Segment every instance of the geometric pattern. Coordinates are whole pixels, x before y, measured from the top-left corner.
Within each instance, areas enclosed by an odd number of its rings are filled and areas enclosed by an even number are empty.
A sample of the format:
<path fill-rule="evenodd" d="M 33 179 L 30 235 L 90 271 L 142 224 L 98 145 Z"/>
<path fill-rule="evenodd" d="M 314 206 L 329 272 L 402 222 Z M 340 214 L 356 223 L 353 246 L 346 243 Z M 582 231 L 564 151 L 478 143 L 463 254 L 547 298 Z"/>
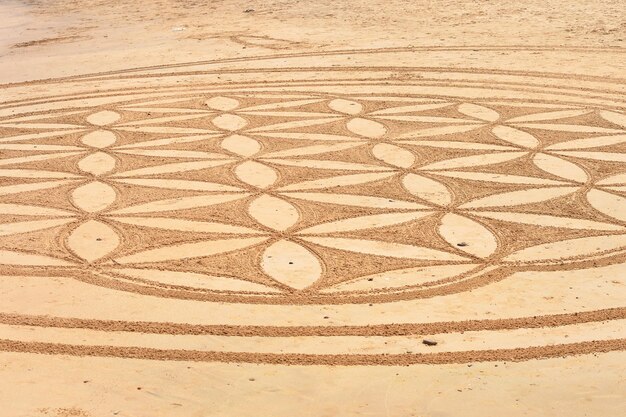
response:
<path fill-rule="evenodd" d="M 1 161 L 0 175 L 7 180 L 0 190 L 6 199 L 0 210 L 5 217 L 1 228 L 4 264 L 86 269 L 105 277 L 157 289 L 177 289 L 183 298 L 188 292 L 235 294 L 239 300 L 258 293 L 270 300 L 298 303 L 302 291 L 325 302 L 368 301 L 367 294 L 430 289 L 472 278 L 498 268 L 510 270 L 548 264 L 571 268 L 590 260 L 622 261 L 626 230 L 626 115 L 612 111 L 524 104 L 477 104 L 425 98 L 337 98 L 272 96 L 260 101 L 234 95 L 134 103 L 97 111 L 65 111 L 1 120 L 4 133 L 0 148 L 8 154 Z M 30 252 L 27 242 L 31 239 L 60 242 L 44 255 Z M 59 208 L 42 207 L 36 203 L 61 193 L 66 199 Z M 25 246 L 16 248 L 16 236 L 25 236 Z"/>
<path fill-rule="evenodd" d="M 261 92 L 242 90 L 217 93 L 189 91 L 157 98 L 132 97 L 111 103 L 63 107 L 0 118 L 0 267 L 4 275 L 65 276 L 100 287 L 171 299 L 254 304 L 305 305 L 371 304 L 445 296 L 487 286 L 519 272 L 538 270 L 573 270 L 626 262 L 626 113 L 618 108 L 532 100 L 479 99 L 441 95 L 382 93 L 371 94 L 273 91 Z"/>

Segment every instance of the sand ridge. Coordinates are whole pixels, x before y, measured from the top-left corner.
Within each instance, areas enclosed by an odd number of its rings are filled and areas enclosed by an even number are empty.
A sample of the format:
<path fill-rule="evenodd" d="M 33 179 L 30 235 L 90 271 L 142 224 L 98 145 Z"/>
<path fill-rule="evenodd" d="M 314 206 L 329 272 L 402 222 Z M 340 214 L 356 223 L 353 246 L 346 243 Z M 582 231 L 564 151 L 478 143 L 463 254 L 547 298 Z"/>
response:
<path fill-rule="evenodd" d="M 626 240 L 626 91 L 624 33 L 619 2 L 528 2 L 523 4 L 437 1 L 369 3 L 267 1 L 262 3 L 162 1 L 138 5 L 101 1 L 2 3 L 0 56 L 0 392 L 12 392 L 11 401 L 1 402 L 7 416 L 257 415 L 357 415 L 442 416 L 453 415 L 621 415 L 626 408 L 622 395 L 626 318 L 624 302 Z"/>
<path fill-rule="evenodd" d="M 588 79 L 585 88 L 574 88 L 559 76 L 541 73 L 460 71 L 403 67 L 401 79 L 394 68 L 360 66 L 324 69 L 311 78 L 311 69 L 285 64 L 285 69 L 248 68 L 272 57 L 257 61 L 225 60 L 233 78 L 229 84 L 215 79 L 225 72 L 206 63 L 145 68 L 113 74 L 96 74 L 45 81 L 67 91 L 58 97 L 22 99 L 2 106 L 3 147 L 8 153 L 0 173 L 6 179 L 2 247 L 5 274 L 75 279 L 84 285 L 183 302 L 250 304 L 261 310 L 275 306 L 320 306 L 379 305 L 383 312 L 392 302 L 410 303 L 487 291 L 521 273 L 571 271 L 622 265 L 626 246 L 623 205 L 625 116 L 619 81 L 596 88 L 596 80 Z M 153 358 L 260 361 L 301 363 L 423 363 L 433 361 L 514 360 L 623 349 L 624 341 L 605 329 L 607 341 L 585 340 L 537 346 L 532 329 L 622 319 L 623 309 L 573 309 L 563 314 L 535 316 L 529 303 L 525 315 L 463 322 L 451 312 L 442 323 L 389 323 L 355 327 L 347 317 L 342 326 L 234 326 L 227 319 L 202 331 L 259 338 L 259 352 L 216 352 L 199 355 L 197 350 L 158 350 L 145 346 L 81 346 L 63 343 L 61 333 L 52 344 L 42 332 L 41 340 L 4 342 L 6 350 L 109 355 Z M 303 356 L 294 352 L 266 356 L 273 337 L 356 335 L 362 338 L 378 335 L 462 333 L 469 330 L 486 333 L 477 357 L 471 343 L 460 351 L 400 354 L 389 353 Z M 49 325 L 76 329 L 85 328 L 116 333 L 114 329 L 153 333 L 154 329 L 177 329 L 198 335 L 196 325 L 139 321 L 131 316 L 116 322 L 62 316 L 41 321 L 31 315 L 8 315 L 19 338 L 21 324 Z M 514 349 L 499 346 L 491 331 L 524 332 Z M 390 49 L 375 52 L 403 57 L 412 49 Z M 118 88 L 131 80 L 147 84 L 133 89 Z M 10 87 L 28 92 L 37 82 Z M 366 60 L 373 50 L 350 51 Z M 339 348 L 353 353 L 360 349 L 357 344 Z M 323 340 L 313 339 L 309 350 Z"/>

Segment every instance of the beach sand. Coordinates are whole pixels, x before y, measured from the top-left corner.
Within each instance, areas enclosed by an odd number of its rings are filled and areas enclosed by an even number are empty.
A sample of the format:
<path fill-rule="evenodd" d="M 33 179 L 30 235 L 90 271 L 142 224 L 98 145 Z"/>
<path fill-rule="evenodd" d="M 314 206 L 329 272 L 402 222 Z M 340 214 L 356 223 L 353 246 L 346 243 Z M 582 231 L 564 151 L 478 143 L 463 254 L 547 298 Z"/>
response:
<path fill-rule="evenodd" d="M 626 17 L 620 1 L 554 2 L 399 1 L 315 2 L 158 1 L 141 3 L 81 0 L 2 2 L 0 15 L 0 417 L 193 416 L 618 416 L 626 413 Z"/>

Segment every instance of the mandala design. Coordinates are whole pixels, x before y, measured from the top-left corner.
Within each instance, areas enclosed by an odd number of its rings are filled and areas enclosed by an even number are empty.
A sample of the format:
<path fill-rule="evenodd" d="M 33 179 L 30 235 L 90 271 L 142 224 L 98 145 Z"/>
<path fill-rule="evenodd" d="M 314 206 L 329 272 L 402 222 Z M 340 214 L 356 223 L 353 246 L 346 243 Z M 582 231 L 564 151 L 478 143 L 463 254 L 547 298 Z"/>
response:
<path fill-rule="evenodd" d="M 553 93 L 553 100 L 543 94 L 496 97 L 476 95 L 467 87 L 416 86 L 402 95 L 395 84 L 378 83 L 357 92 L 348 80 L 337 89 L 333 84 L 258 86 L 165 88 L 161 91 L 98 92 L 8 104 L 0 108 L 0 262 L 3 274 L 69 277 L 95 286 L 172 299 L 282 305 L 375 303 L 428 298 L 466 291 L 501 281 L 516 272 L 539 270 L 569 270 L 623 263 L 626 255 L 626 114 L 621 106 Z"/>

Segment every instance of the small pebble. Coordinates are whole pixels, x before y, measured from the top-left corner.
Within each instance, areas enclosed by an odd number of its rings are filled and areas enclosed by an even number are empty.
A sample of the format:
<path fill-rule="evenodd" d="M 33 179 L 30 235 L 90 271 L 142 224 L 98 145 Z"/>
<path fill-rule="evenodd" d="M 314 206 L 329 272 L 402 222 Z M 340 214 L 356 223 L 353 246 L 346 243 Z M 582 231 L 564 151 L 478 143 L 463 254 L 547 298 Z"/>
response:
<path fill-rule="evenodd" d="M 437 345 L 438 342 L 435 341 L 431 339 L 423 339 L 422 343 L 428 346 L 433 346 Z"/>

